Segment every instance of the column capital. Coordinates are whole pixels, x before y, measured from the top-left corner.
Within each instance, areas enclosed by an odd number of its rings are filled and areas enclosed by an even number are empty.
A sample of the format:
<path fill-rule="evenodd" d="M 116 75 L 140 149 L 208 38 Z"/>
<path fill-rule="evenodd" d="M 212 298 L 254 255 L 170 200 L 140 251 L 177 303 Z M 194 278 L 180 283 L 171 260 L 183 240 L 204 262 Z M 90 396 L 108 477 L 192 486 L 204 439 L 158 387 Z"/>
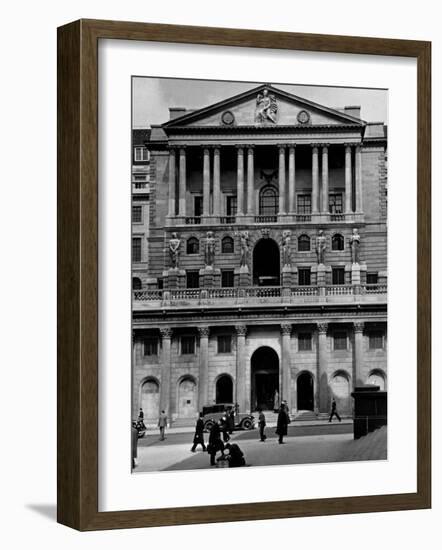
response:
<path fill-rule="evenodd" d="M 282 335 L 291 335 L 292 329 L 292 324 L 287 323 L 283 323 L 282 325 L 281 323 L 281 331 Z"/>
<path fill-rule="evenodd" d="M 246 325 L 235 325 L 235 329 L 237 334 L 237 336 L 246 336 L 247 330 L 247 329 Z"/>
<path fill-rule="evenodd" d="M 203 152 L 209 154 L 210 150 L 213 146 L 209 144 L 201 144 L 200 146 L 203 150 Z"/>
<path fill-rule="evenodd" d="M 365 323 L 360 321 L 356 321 L 355 323 L 354 321 L 354 329 L 355 333 L 362 333 L 364 329 L 365 325 Z"/>
<path fill-rule="evenodd" d="M 354 146 L 356 144 L 352 143 L 344 142 L 344 147 L 346 148 L 350 148 Z"/>
<path fill-rule="evenodd" d="M 160 334 L 162 339 L 171 339 L 172 335 L 172 328 L 168 327 L 161 327 L 160 330 Z"/>
<path fill-rule="evenodd" d="M 253 144 L 245 144 L 244 147 L 245 148 L 247 149 L 248 153 L 253 153 L 253 151 L 255 147 L 255 145 Z"/>
<path fill-rule="evenodd" d="M 175 155 L 177 150 L 179 149 L 179 146 L 178 146 L 174 144 L 171 144 L 167 146 L 169 153 Z"/>
<path fill-rule="evenodd" d="M 243 152 L 244 148 L 245 148 L 248 146 L 244 144 L 236 144 L 234 145 L 238 152 L 238 154 L 244 153 Z"/>
<path fill-rule="evenodd" d="M 207 326 L 199 326 L 197 328 L 200 338 L 204 338 L 204 337 L 208 338 L 210 333 L 210 328 Z"/>
<path fill-rule="evenodd" d="M 277 146 L 279 150 L 279 152 L 284 152 L 285 150 L 288 146 L 288 144 L 284 143 L 281 143 L 277 144 Z"/>
<path fill-rule="evenodd" d="M 330 145 L 330 143 L 323 143 L 322 145 L 321 143 L 322 150 L 323 152 L 328 150 L 328 149 Z"/>
<path fill-rule="evenodd" d="M 323 145 L 320 143 L 310 143 L 310 145 L 313 150 L 316 149 L 316 150 Z"/>
<path fill-rule="evenodd" d="M 326 334 L 328 329 L 328 322 L 319 322 L 321 323 L 317 323 L 317 327 L 319 334 Z"/>
<path fill-rule="evenodd" d="M 295 149 L 297 145 L 297 143 L 289 143 L 285 145 L 290 149 Z"/>
<path fill-rule="evenodd" d="M 214 154 L 219 155 L 220 153 L 221 145 L 212 145 L 211 147 L 213 148 Z"/>

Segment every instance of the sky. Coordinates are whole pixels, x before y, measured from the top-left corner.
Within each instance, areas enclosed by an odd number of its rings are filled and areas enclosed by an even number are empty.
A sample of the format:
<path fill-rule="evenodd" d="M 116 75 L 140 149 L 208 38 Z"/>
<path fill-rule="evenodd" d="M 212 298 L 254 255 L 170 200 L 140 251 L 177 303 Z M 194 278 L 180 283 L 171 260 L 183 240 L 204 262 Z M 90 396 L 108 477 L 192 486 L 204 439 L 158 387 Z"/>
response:
<path fill-rule="evenodd" d="M 263 83 L 255 82 L 251 83 L 201 80 L 147 77 L 133 77 L 133 128 L 146 128 L 154 124 L 161 124 L 169 121 L 169 107 L 182 107 L 190 109 L 196 109 L 204 107 L 251 89 Z M 361 105 L 361 118 L 368 122 L 381 122 L 388 123 L 388 90 L 382 89 L 351 88 L 271 83 L 275 87 L 332 108 L 341 108 L 347 105 Z"/>

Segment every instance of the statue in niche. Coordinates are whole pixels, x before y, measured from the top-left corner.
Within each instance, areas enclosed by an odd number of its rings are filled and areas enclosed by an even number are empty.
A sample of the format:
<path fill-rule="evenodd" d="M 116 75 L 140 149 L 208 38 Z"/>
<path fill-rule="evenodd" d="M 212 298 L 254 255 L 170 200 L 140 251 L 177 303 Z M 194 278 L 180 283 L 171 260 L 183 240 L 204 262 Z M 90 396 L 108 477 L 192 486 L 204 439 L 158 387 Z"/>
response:
<path fill-rule="evenodd" d="M 244 267 L 248 265 L 249 245 L 249 236 L 248 231 L 244 231 L 240 233 L 240 267 Z"/>
<path fill-rule="evenodd" d="M 360 236 L 357 228 L 354 228 L 353 231 L 350 241 L 351 251 L 352 263 L 359 263 L 360 261 Z"/>
<path fill-rule="evenodd" d="M 179 260 L 179 253 L 181 241 L 178 237 L 177 233 L 174 232 L 169 242 L 169 254 L 171 265 L 174 268 L 178 268 Z"/>
<path fill-rule="evenodd" d="M 322 228 L 318 231 L 318 235 L 316 239 L 316 251 L 318 264 L 324 264 L 325 253 L 326 247 L 326 238 L 323 233 L 323 232 Z"/>
<path fill-rule="evenodd" d="M 256 100 L 255 121 L 259 123 L 263 123 L 269 121 L 273 123 L 276 123 L 278 107 L 277 105 L 276 98 L 273 94 L 269 94 L 268 90 L 265 89 L 262 94 L 259 93 Z"/>
<path fill-rule="evenodd" d="M 282 236 L 282 262 L 283 266 L 290 266 L 291 264 L 291 231 L 289 230 L 284 230 Z"/>
<path fill-rule="evenodd" d="M 213 232 L 212 231 L 208 231 L 206 236 L 205 247 L 205 266 L 208 267 L 213 267 L 214 262 L 215 258 L 215 240 L 213 236 Z"/>

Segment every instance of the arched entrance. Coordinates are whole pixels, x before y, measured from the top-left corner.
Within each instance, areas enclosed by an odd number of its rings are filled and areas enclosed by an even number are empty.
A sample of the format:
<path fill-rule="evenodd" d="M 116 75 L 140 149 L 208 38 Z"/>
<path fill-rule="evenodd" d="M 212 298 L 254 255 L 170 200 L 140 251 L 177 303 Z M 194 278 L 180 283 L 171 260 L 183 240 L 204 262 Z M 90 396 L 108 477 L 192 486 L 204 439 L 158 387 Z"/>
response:
<path fill-rule="evenodd" d="M 297 407 L 298 411 L 305 410 L 314 410 L 314 388 L 313 377 L 311 373 L 307 372 L 302 372 L 297 378 L 296 384 L 297 394 Z"/>
<path fill-rule="evenodd" d="M 221 375 L 218 379 L 216 383 L 216 403 L 233 403 L 233 385 L 232 378 L 228 375 Z"/>
<path fill-rule="evenodd" d="M 333 375 L 331 382 L 331 386 L 332 394 L 335 399 L 337 407 L 338 414 L 347 414 L 351 413 L 352 404 L 351 400 L 350 391 L 350 381 L 348 375 L 344 372 L 338 372 Z"/>
<path fill-rule="evenodd" d="M 263 238 L 258 241 L 253 250 L 253 284 L 256 286 L 279 286 L 280 282 L 280 254 L 278 245 L 272 238 Z"/>
<path fill-rule="evenodd" d="M 257 349 L 253 354 L 251 358 L 251 406 L 252 410 L 256 410 L 261 407 L 264 410 L 274 410 L 275 392 L 279 392 L 279 359 L 277 353 L 270 347 L 264 346 Z"/>
<path fill-rule="evenodd" d="M 373 384 L 380 387 L 380 391 L 384 391 L 385 389 L 385 376 L 383 372 L 379 370 L 373 370 L 370 374 L 367 381 L 368 384 Z"/>
<path fill-rule="evenodd" d="M 145 381 L 142 385 L 141 390 L 141 398 L 140 403 L 143 410 L 145 420 L 157 420 L 159 412 L 159 385 L 157 381 L 153 379 L 150 379 Z"/>
<path fill-rule="evenodd" d="M 181 380 L 178 389 L 178 416 L 181 418 L 194 418 L 196 414 L 197 410 L 197 399 L 196 384 L 194 380 L 190 377 L 186 377 Z"/>

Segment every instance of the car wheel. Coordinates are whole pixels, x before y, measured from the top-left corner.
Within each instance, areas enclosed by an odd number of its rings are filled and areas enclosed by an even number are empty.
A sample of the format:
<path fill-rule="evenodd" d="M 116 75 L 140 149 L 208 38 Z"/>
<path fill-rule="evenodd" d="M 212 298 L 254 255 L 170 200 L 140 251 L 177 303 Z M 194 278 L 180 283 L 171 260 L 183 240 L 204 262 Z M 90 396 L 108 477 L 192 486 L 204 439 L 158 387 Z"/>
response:
<path fill-rule="evenodd" d="M 206 422 L 204 427 L 205 431 L 210 432 L 214 424 L 213 421 L 210 420 Z"/>
<path fill-rule="evenodd" d="M 252 427 L 252 423 L 251 419 L 244 419 L 241 425 L 242 428 L 246 430 L 250 430 Z"/>

